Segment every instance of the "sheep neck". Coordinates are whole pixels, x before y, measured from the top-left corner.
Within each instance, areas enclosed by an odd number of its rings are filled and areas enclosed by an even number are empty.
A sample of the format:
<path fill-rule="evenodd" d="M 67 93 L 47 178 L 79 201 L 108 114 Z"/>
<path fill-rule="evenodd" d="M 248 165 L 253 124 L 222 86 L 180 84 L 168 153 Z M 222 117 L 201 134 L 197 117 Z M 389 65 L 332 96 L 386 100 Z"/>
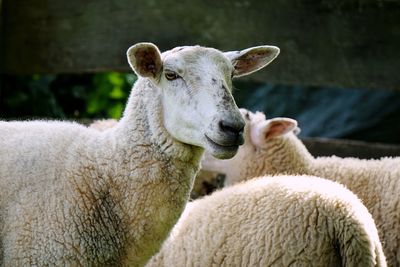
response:
<path fill-rule="evenodd" d="M 270 170 L 266 173 L 275 174 L 303 174 L 308 173 L 309 168 L 312 164 L 314 158 L 309 152 L 301 141 L 294 134 L 290 133 L 283 136 L 272 139 L 268 142 L 265 148 L 263 149 L 266 154 L 267 165 Z"/>
<path fill-rule="evenodd" d="M 139 78 L 133 88 L 126 107 L 123 117 L 120 122 L 119 129 L 119 137 L 127 142 L 135 144 L 152 145 L 160 152 L 170 158 L 186 162 L 193 161 L 196 165 L 203 152 L 202 148 L 180 142 L 171 136 L 164 126 L 163 119 L 163 108 L 161 100 L 161 89 L 157 88 L 147 79 Z"/>

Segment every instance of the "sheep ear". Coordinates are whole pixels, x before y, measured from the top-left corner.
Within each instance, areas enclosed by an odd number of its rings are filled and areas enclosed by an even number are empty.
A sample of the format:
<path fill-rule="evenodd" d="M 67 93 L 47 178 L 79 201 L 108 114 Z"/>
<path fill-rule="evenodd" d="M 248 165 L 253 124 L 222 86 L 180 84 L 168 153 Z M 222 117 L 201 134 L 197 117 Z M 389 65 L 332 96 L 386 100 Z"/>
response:
<path fill-rule="evenodd" d="M 293 128 L 293 132 L 295 135 L 299 135 L 301 132 L 301 127 L 300 129 L 297 125 L 297 128 L 296 126 L 294 130 Z"/>
<path fill-rule="evenodd" d="M 273 118 L 275 119 L 266 120 L 259 123 L 253 126 L 251 130 L 250 136 L 253 144 L 257 146 L 261 146 L 267 141 L 272 138 L 278 137 L 283 135 L 291 131 L 294 131 L 297 127 L 297 121 L 293 119 L 287 118 Z"/>
<path fill-rule="evenodd" d="M 150 43 L 139 43 L 132 46 L 128 49 L 127 54 L 128 61 L 131 67 L 136 73 L 138 75 L 143 77 L 147 77 L 155 79 L 158 77 L 162 69 L 162 65 L 161 54 L 158 48 L 154 44 Z"/>
<path fill-rule="evenodd" d="M 250 74 L 261 69 L 267 65 L 275 59 L 278 55 L 280 51 L 279 47 L 271 46 L 257 46 L 253 47 L 240 51 L 232 51 L 223 53 L 231 60 L 233 67 L 234 65 L 234 70 L 233 77 L 238 77 Z"/>

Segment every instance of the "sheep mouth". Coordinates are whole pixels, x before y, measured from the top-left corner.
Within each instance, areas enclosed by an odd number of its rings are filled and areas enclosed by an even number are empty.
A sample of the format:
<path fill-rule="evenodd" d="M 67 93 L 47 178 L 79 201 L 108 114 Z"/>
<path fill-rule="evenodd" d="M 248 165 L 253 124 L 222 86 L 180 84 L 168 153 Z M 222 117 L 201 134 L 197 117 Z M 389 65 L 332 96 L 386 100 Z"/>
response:
<path fill-rule="evenodd" d="M 206 138 L 209 143 L 215 146 L 225 148 L 229 148 L 238 147 L 238 145 L 237 144 L 229 145 L 222 144 L 215 141 L 206 135 L 205 136 Z"/>
<path fill-rule="evenodd" d="M 231 145 L 223 145 L 216 142 L 206 135 L 205 135 L 208 145 L 208 149 L 213 156 L 220 159 L 227 159 L 231 158 L 236 154 L 239 147 L 239 146 L 235 144 Z"/>

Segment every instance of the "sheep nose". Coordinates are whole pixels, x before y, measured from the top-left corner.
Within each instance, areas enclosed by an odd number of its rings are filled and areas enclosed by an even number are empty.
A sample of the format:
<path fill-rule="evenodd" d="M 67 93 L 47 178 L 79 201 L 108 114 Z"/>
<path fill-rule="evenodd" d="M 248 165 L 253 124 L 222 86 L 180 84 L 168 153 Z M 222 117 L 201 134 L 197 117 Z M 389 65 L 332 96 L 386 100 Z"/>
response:
<path fill-rule="evenodd" d="M 243 123 L 237 123 L 225 121 L 220 121 L 219 124 L 220 129 L 224 132 L 228 134 L 236 135 L 241 134 L 243 133 L 244 125 Z"/>
<path fill-rule="evenodd" d="M 218 124 L 221 131 L 222 132 L 236 145 L 242 145 L 244 142 L 243 133 L 245 124 L 244 121 L 233 122 L 221 120 Z"/>

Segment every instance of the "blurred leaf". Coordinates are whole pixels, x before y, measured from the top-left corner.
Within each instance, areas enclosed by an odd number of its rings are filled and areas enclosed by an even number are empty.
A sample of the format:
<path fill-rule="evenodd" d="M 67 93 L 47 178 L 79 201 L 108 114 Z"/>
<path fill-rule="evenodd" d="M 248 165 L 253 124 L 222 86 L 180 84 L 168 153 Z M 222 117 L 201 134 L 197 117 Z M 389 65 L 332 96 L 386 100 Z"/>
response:
<path fill-rule="evenodd" d="M 115 99 L 121 99 L 125 97 L 125 94 L 121 87 L 114 87 L 110 93 L 110 95 L 109 93 L 110 98 Z"/>
<path fill-rule="evenodd" d="M 123 74 L 112 72 L 106 75 L 106 76 L 110 83 L 115 86 L 117 87 L 121 87 L 122 86 L 124 82 L 124 79 L 122 75 Z"/>
<path fill-rule="evenodd" d="M 117 104 L 111 107 L 108 111 L 108 115 L 110 118 L 119 119 L 121 117 L 123 110 L 124 107 L 122 103 L 117 103 Z"/>

